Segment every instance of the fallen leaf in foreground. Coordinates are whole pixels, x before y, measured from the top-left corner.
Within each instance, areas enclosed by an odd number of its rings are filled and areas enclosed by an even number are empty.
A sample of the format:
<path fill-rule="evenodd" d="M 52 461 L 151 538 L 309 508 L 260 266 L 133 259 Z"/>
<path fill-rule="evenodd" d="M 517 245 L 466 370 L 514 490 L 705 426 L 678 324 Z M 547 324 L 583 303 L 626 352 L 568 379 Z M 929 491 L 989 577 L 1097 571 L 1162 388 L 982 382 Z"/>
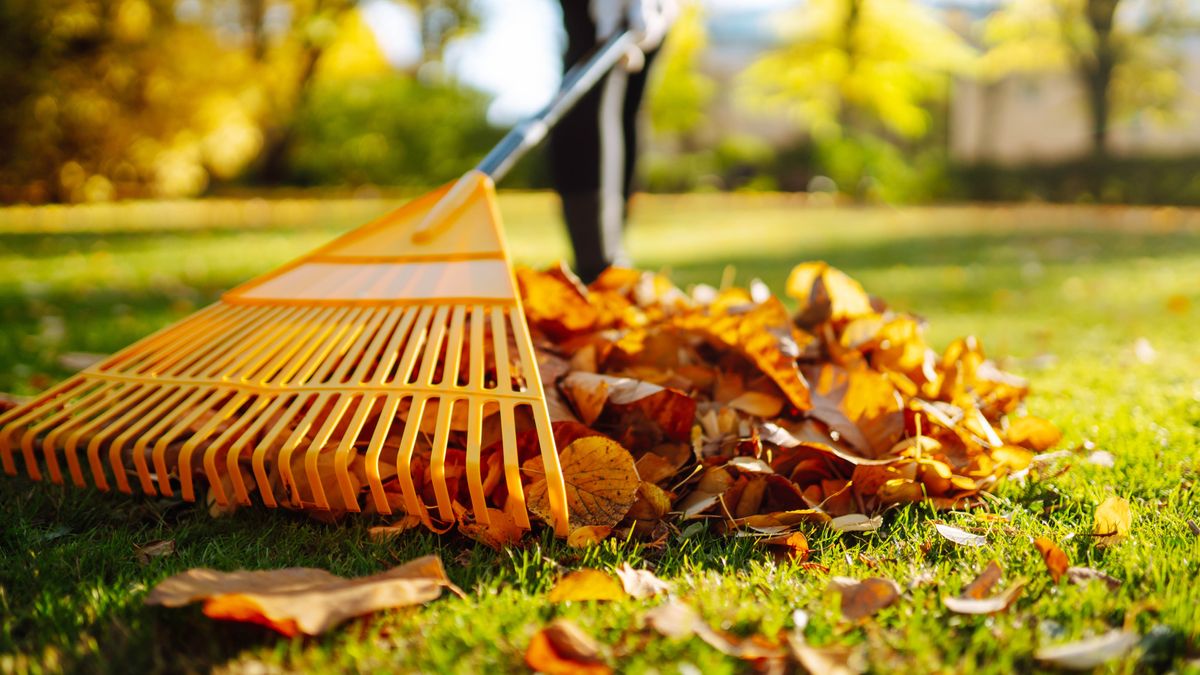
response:
<path fill-rule="evenodd" d="M 554 603 L 569 601 L 610 600 L 618 600 L 628 596 L 620 582 L 607 573 L 599 570 L 591 569 L 582 569 L 571 573 L 559 580 L 550 592 L 548 600 Z"/>
<path fill-rule="evenodd" d="M 526 651 L 525 658 L 526 664 L 535 671 L 555 675 L 570 675 L 578 673 L 585 675 L 606 675 L 612 672 L 600 656 L 599 645 L 570 620 L 560 618 L 555 620 L 534 635 Z"/>
<path fill-rule="evenodd" d="M 693 608 L 679 600 L 670 600 L 648 611 L 644 617 L 647 625 L 665 637 L 673 639 L 685 639 L 692 636 L 697 637 L 724 654 L 747 660 L 776 659 L 784 657 L 784 652 L 780 647 L 752 638 L 742 639 L 717 631 L 707 624 Z"/>
<path fill-rule="evenodd" d="M 606 526 L 587 526 L 572 529 L 567 538 L 567 544 L 573 548 L 584 548 L 595 545 L 610 535 L 612 531 L 612 527 Z"/>
<path fill-rule="evenodd" d="M 634 569 L 627 562 L 615 571 L 626 592 L 632 597 L 642 599 L 671 591 L 671 584 L 657 577 L 654 573 L 647 570 Z"/>
<path fill-rule="evenodd" d="M 942 537 L 950 541 L 959 545 L 977 547 L 983 546 L 987 543 L 987 539 L 980 535 L 973 534 L 952 526 L 941 524 L 935 524 L 934 527 Z"/>
<path fill-rule="evenodd" d="M 802 635 L 793 632 L 786 637 L 788 645 L 794 658 L 807 673 L 825 675 L 855 675 L 866 671 L 866 665 L 860 653 L 848 647 L 841 646 L 815 647 L 807 644 Z"/>
<path fill-rule="evenodd" d="M 894 603 L 899 599 L 901 591 L 898 585 L 892 580 L 874 577 L 860 581 L 845 577 L 832 577 L 829 587 L 841 594 L 841 608 L 843 616 L 851 621 L 855 621 L 871 616 Z"/>
<path fill-rule="evenodd" d="M 374 540 L 386 540 L 406 531 L 412 529 L 421 525 L 421 519 L 415 515 L 405 515 L 390 525 L 370 527 L 368 531 L 369 537 Z"/>
<path fill-rule="evenodd" d="M 1002 574 L 1002 569 L 994 559 L 977 578 L 965 588 L 959 597 L 943 597 L 943 604 L 953 612 L 972 615 L 993 614 L 1007 610 L 1021 594 L 1025 582 L 1023 580 L 1015 582 L 1006 590 L 997 595 L 988 597 L 986 595 L 999 579 Z"/>
<path fill-rule="evenodd" d="M 1097 546 L 1110 546 L 1117 543 L 1130 534 L 1132 517 L 1128 501 L 1120 497 L 1112 496 L 1103 501 L 1096 509 L 1094 517 L 1094 534 L 1098 537 Z"/>
<path fill-rule="evenodd" d="M 348 619 L 384 609 L 423 604 L 439 597 L 445 587 L 460 595 L 461 591 L 450 582 L 438 556 L 426 556 L 378 574 L 349 580 L 315 568 L 287 568 L 274 570 L 222 572 L 209 569 L 194 569 L 170 577 L 159 583 L 146 598 L 146 604 L 178 607 L 204 599 L 204 613 L 211 618 L 251 622 L 267 626 L 287 636 L 300 634 L 317 635 Z"/>
<path fill-rule="evenodd" d="M 1071 582 L 1082 586 L 1092 581 L 1100 581 L 1104 583 L 1111 589 L 1115 589 L 1121 586 L 1121 580 L 1115 578 L 1101 571 L 1086 567 L 1069 567 L 1066 571 L 1067 577 Z"/>
<path fill-rule="evenodd" d="M 1043 537 L 1039 537 L 1034 540 L 1034 545 L 1041 555 L 1045 564 L 1055 583 L 1057 583 L 1066 572 L 1069 566 L 1069 560 L 1063 551 L 1054 542 L 1047 538 Z"/>
<path fill-rule="evenodd" d="M 829 523 L 830 527 L 840 532 L 861 532 L 878 530 L 882 525 L 882 516 L 869 517 L 863 514 L 859 514 L 855 513 L 837 517 L 832 519 Z"/>
<path fill-rule="evenodd" d="M 1054 667 L 1073 670 L 1091 670 L 1130 651 L 1139 641 L 1139 636 L 1133 632 L 1122 630 L 1113 630 L 1103 635 L 1074 642 L 1040 649 L 1035 652 L 1034 656 L 1036 660 Z"/>

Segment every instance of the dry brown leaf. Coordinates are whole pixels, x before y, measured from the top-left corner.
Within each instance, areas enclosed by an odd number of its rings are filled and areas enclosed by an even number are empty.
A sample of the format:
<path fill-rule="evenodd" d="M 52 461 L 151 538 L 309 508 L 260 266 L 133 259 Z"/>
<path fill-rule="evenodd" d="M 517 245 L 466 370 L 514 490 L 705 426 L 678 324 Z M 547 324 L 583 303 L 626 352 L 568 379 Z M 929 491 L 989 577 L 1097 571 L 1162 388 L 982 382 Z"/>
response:
<path fill-rule="evenodd" d="M 300 634 L 317 635 L 350 618 L 386 609 L 426 603 L 440 596 L 445 587 L 462 594 L 448 579 L 438 556 L 425 556 L 379 574 L 351 579 L 342 578 L 323 570 L 310 568 L 288 568 L 272 570 L 224 572 L 208 569 L 194 569 L 168 578 L 156 585 L 146 598 L 146 604 L 177 607 L 201 600 L 205 601 L 204 613 L 211 618 L 259 623 L 290 637 Z"/>
<path fill-rule="evenodd" d="M 526 664 L 535 671 L 552 675 L 606 675 L 612 672 L 601 657 L 599 644 L 572 622 L 564 618 L 558 618 L 534 635 L 526 651 L 525 658 Z"/>
<path fill-rule="evenodd" d="M 709 645 L 725 654 L 746 660 L 775 659 L 783 657 L 784 653 L 781 647 L 752 638 L 740 639 L 715 630 L 701 618 L 699 614 L 688 605 L 678 600 L 672 599 L 649 610 L 644 616 L 647 625 L 665 637 L 672 639 L 686 639 L 693 636 L 698 637 Z"/>
<path fill-rule="evenodd" d="M 1121 497 L 1112 496 L 1104 500 L 1097 508 L 1094 515 L 1094 525 L 1093 532 L 1097 538 L 1097 546 L 1110 546 L 1117 543 L 1130 534 L 1132 518 L 1129 502 Z"/>
<path fill-rule="evenodd" d="M 935 524 L 934 527 L 943 538 L 961 546 L 980 547 L 986 545 L 987 541 L 986 537 L 967 532 L 961 529 L 952 526 L 941 524 Z"/>
<path fill-rule="evenodd" d="M 156 540 L 135 548 L 135 555 L 139 563 L 143 565 L 149 564 L 153 558 L 166 557 L 174 554 L 175 550 L 175 544 L 174 540 Z"/>
<path fill-rule="evenodd" d="M 613 528 L 608 526 L 586 526 L 573 529 L 569 534 L 567 540 L 567 544 L 574 548 L 584 548 L 595 545 L 610 535 Z"/>
<path fill-rule="evenodd" d="M 1054 582 L 1057 583 L 1066 572 L 1069 566 L 1069 561 L 1066 555 L 1054 542 L 1047 538 L 1043 537 L 1039 537 L 1034 540 L 1034 544 L 1041 555 L 1046 566 Z"/>
<path fill-rule="evenodd" d="M 627 563 L 623 563 L 621 567 L 616 569 L 616 573 L 621 582 L 626 593 L 635 598 L 642 599 L 669 592 L 672 588 L 669 583 L 659 578 L 652 571 L 635 569 Z"/>
<path fill-rule="evenodd" d="M 999 613 L 1007 610 L 1016 600 L 1022 592 L 1025 582 L 1021 580 L 1013 583 L 1009 588 L 995 596 L 985 597 L 986 589 L 994 584 L 999 575 L 999 566 L 994 560 L 989 566 L 964 592 L 962 596 L 956 597 L 943 597 L 943 604 L 952 611 L 961 614 L 981 615 Z"/>
<path fill-rule="evenodd" d="M 392 538 L 399 534 L 420 526 L 422 522 L 419 516 L 406 514 L 390 525 L 382 526 L 376 526 L 369 528 L 368 533 L 371 538 L 375 540 L 384 540 Z"/>
<path fill-rule="evenodd" d="M 1066 571 L 1067 576 L 1070 581 L 1077 585 L 1083 586 L 1092 581 L 1101 581 L 1111 589 L 1115 589 L 1120 587 L 1123 582 L 1101 571 L 1086 567 L 1069 567 Z"/>
<path fill-rule="evenodd" d="M 1070 643 L 1038 649 L 1034 655 L 1035 659 L 1051 667 L 1072 670 L 1092 670 L 1129 652 L 1141 640 L 1137 634 L 1126 630 L 1114 630 L 1102 635 Z"/>
<path fill-rule="evenodd" d="M 790 273 L 786 286 L 786 293 L 798 301 L 798 313 L 804 325 L 813 325 L 827 321 L 837 321 L 872 315 L 875 311 L 866 292 L 858 282 L 839 270 L 823 262 L 809 262 L 796 265 Z"/>
<path fill-rule="evenodd" d="M 899 587 L 894 581 L 876 577 L 868 578 L 861 581 L 845 577 L 833 577 L 828 588 L 841 594 L 841 608 L 843 616 L 852 621 L 864 619 L 893 604 L 899 599 L 901 592 Z"/>
<path fill-rule="evenodd" d="M 856 675 L 867 671 L 865 661 L 856 650 L 842 646 L 816 647 L 807 644 L 803 637 L 795 634 L 788 634 L 787 641 L 793 657 L 807 673 L 814 675 Z"/>
<path fill-rule="evenodd" d="M 567 504 L 572 528 L 591 526 L 614 526 L 623 519 L 636 500 L 640 482 L 632 456 L 616 442 L 600 436 L 590 436 L 576 440 L 561 450 L 560 462 L 567 493 Z M 545 478 L 534 481 L 527 489 L 528 508 L 548 522 L 553 522 Z"/>
<path fill-rule="evenodd" d="M 991 589 L 1000 579 L 1002 575 L 1002 568 L 996 560 L 992 560 L 980 575 L 963 589 L 961 596 L 965 598 L 983 599 Z"/>
<path fill-rule="evenodd" d="M 494 549 L 499 550 L 517 544 L 522 538 L 526 530 L 519 525 L 514 517 L 508 513 L 494 508 L 488 508 L 488 522 L 485 524 L 478 521 L 470 522 L 460 522 L 458 528 L 461 533 L 470 538 Z"/>
<path fill-rule="evenodd" d="M 582 569 L 571 573 L 559 580 L 549 593 L 548 600 L 553 603 L 557 603 L 569 601 L 596 601 L 619 600 L 628 596 L 620 582 L 611 575 L 603 571 L 592 569 Z"/>

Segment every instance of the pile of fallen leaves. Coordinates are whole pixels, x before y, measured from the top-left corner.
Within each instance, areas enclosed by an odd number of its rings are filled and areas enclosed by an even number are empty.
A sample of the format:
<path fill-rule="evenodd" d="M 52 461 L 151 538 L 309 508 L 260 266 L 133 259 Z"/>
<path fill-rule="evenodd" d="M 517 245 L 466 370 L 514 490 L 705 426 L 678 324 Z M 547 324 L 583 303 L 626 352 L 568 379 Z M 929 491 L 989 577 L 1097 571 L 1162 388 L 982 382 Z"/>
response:
<path fill-rule="evenodd" d="M 1061 436 L 1053 424 L 1032 416 L 1015 416 L 1028 389 L 1024 381 L 993 366 L 975 338 L 958 339 L 939 355 L 925 342 L 921 319 L 891 310 L 847 275 L 820 261 L 794 267 L 785 291 L 798 305 L 793 313 L 758 280 L 747 288 L 698 286 L 685 293 L 662 275 L 612 268 L 586 288 L 564 268 L 516 271 L 533 335 L 566 481 L 574 539 L 582 543 L 604 536 L 613 528 L 633 528 L 638 535 L 665 535 L 680 519 L 706 519 L 727 530 L 743 528 L 774 535 L 781 544 L 801 521 L 831 521 L 841 529 L 870 528 L 876 514 L 893 505 L 926 500 L 940 508 L 968 507 L 1005 475 L 1027 469 L 1036 453 L 1055 445 Z M 545 517 L 544 491 L 532 482 L 529 508 Z M 531 478 L 540 474 L 540 459 L 531 459 L 522 467 Z"/>

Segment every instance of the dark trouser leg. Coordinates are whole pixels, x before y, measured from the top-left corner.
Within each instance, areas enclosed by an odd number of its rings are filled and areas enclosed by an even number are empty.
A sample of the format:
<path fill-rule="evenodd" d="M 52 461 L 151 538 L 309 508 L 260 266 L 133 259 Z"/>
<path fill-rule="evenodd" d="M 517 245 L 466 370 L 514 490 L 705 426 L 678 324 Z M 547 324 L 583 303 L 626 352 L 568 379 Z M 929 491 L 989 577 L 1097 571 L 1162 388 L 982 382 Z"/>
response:
<path fill-rule="evenodd" d="M 564 217 L 572 243 L 576 271 L 585 282 L 590 282 L 611 264 L 629 264 L 623 248 L 622 233 L 636 155 L 636 116 L 646 81 L 645 71 L 631 75 L 617 69 L 580 101 L 551 134 L 549 148 L 553 184 L 562 201 Z M 596 45 L 594 25 L 589 15 L 586 0 L 561 0 L 568 43 L 564 61 L 566 68 L 576 63 Z"/>

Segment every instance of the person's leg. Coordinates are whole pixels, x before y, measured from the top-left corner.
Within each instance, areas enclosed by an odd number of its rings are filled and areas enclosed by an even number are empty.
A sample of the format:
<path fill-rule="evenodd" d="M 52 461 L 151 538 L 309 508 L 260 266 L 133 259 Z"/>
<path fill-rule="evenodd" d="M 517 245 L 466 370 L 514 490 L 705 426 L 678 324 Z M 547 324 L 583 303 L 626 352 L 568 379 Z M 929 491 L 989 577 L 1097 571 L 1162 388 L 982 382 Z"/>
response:
<path fill-rule="evenodd" d="M 549 156 L 553 184 L 562 201 L 563 214 L 571 240 L 577 274 L 586 282 L 590 282 L 612 263 L 625 263 L 621 239 L 624 204 L 625 145 L 622 118 L 626 73 L 618 69 L 579 101 L 573 110 L 562 119 L 550 135 Z M 561 0 L 568 41 L 564 62 L 568 68 L 594 49 L 596 28 L 589 13 L 587 0 Z"/>
<path fill-rule="evenodd" d="M 629 197 L 631 197 L 639 146 L 638 117 L 646 86 L 651 65 L 659 50 L 657 48 L 646 53 L 643 69 L 629 76 L 623 111 L 623 128 L 625 153 L 623 194 L 627 210 Z"/>

